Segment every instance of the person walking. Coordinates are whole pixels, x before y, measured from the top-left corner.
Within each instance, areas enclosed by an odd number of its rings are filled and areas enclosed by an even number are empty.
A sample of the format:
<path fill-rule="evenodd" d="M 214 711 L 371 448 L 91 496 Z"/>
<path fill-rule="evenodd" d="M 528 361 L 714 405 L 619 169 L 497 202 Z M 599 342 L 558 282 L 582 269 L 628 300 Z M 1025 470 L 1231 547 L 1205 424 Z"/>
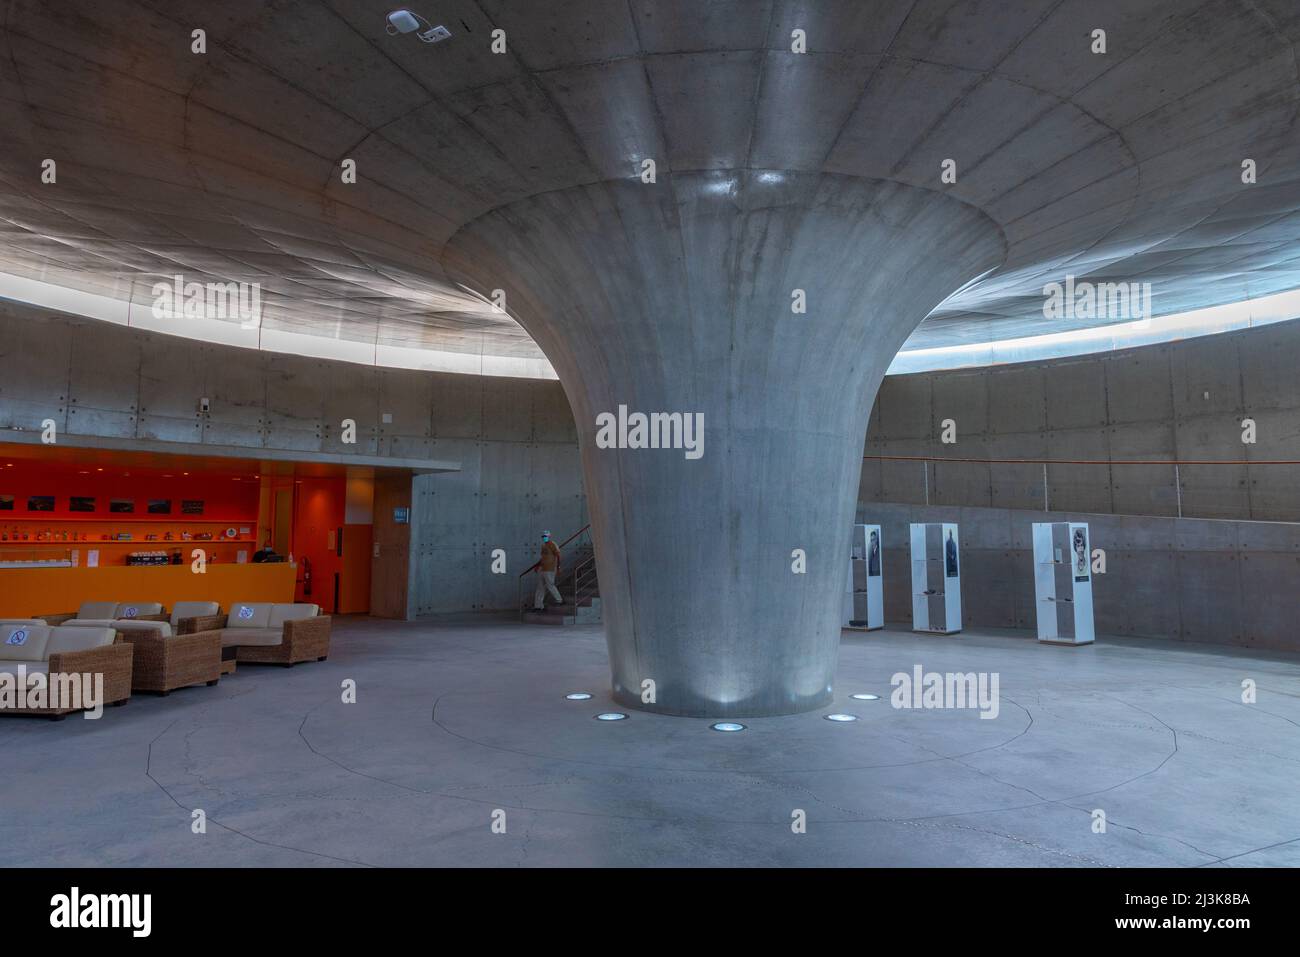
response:
<path fill-rule="evenodd" d="M 555 584 L 556 576 L 560 566 L 561 556 L 560 550 L 551 539 L 551 533 L 545 530 L 542 534 L 541 552 L 537 565 L 537 581 L 534 598 L 534 610 L 539 611 L 544 610 L 545 593 L 549 591 L 555 603 L 562 604 L 563 600 Z"/>

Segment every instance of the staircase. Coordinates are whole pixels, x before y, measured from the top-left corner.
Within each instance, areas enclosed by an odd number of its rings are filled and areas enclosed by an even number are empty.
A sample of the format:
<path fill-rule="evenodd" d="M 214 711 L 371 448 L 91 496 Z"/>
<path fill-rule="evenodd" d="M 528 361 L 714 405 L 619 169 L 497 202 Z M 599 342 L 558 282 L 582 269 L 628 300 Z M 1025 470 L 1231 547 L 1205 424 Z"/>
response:
<path fill-rule="evenodd" d="M 553 599 L 549 594 L 545 596 L 545 611 L 534 611 L 532 604 L 536 581 L 533 575 L 535 565 L 520 577 L 521 619 L 524 623 L 558 626 L 597 622 L 601 621 L 601 604 L 594 551 L 587 526 L 561 543 L 561 568 L 556 580 L 557 589 L 565 600 L 563 604 L 552 604 Z"/>

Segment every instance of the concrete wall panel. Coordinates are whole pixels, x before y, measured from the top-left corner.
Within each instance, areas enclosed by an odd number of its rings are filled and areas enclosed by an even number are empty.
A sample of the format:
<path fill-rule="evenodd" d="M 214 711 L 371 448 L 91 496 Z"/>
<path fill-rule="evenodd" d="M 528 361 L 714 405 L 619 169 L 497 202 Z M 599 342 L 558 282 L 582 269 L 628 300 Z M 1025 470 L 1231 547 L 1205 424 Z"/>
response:
<path fill-rule="evenodd" d="M 321 451 L 323 438 L 322 417 L 326 392 L 331 386 L 319 372 L 319 364 L 308 360 L 286 357 L 286 361 L 277 361 L 270 364 L 267 369 L 265 422 L 267 447 L 317 452 Z"/>
<path fill-rule="evenodd" d="M 936 436 L 934 429 L 937 422 L 934 417 L 929 377 L 917 376 L 900 377 L 895 386 L 886 393 L 882 392 L 878 402 L 880 413 L 880 432 L 893 438 L 902 439 L 927 439 Z M 937 417 L 941 419 L 949 416 L 945 413 Z"/>
<path fill-rule="evenodd" d="M 1236 553 L 1205 550 L 1179 551 L 1176 557 L 1176 570 L 1181 627 L 1177 636 L 1187 641 L 1234 645 L 1242 642 L 1243 611 L 1240 575 L 1240 558 Z"/>
<path fill-rule="evenodd" d="M 485 380 L 475 376 L 461 375 L 434 376 L 431 385 L 432 433 L 435 438 L 479 438 L 483 433 L 483 404 L 484 382 L 495 383 L 496 379 Z"/>
<path fill-rule="evenodd" d="M 994 367 L 989 373 L 989 416 L 988 431 L 1002 435 L 1021 433 L 1033 434 L 1046 428 L 1046 382 L 1042 367 L 1026 365 L 1019 366 Z"/>
<path fill-rule="evenodd" d="M 1164 346 L 1158 346 L 1100 358 L 1105 369 L 1109 421 L 1113 424 L 1170 420 L 1173 412 L 1168 355 Z"/>
<path fill-rule="evenodd" d="M 1046 414 L 1046 421 L 1052 429 L 1092 430 L 1105 425 L 1108 420 L 1107 394 L 1104 368 L 1093 357 L 1059 362 L 1052 365 L 1044 377 Z"/>
<path fill-rule="evenodd" d="M 142 363 L 139 372 L 139 418 L 137 436 L 147 441 L 197 443 L 201 441 L 203 420 L 199 410 L 199 400 L 206 395 L 208 377 L 218 375 L 221 370 L 213 368 L 215 358 L 221 353 L 211 348 L 196 348 L 192 342 L 174 337 L 150 334 L 141 338 Z"/>
<path fill-rule="evenodd" d="M 977 437 L 989 429 L 989 372 L 982 370 L 978 372 L 956 372 L 947 376 L 931 377 L 933 418 L 932 435 L 940 435 L 942 419 L 952 418 L 957 426 L 959 442 L 968 437 Z"/>
<path fill-rule="evenodd" d="M 1242 552 L 1240 571 L 1242 620 L 1241 624 L 1242 644 L 1252 647 L 1300 651 L 1300 640 L 1297 636 L 1295 596 L 1300 578 L 1300 553 Z"/>
<path fill-rule="evenodd" d="M 1187 340 L 1171 351 L 1172 394 L 1175 414 L 1179 419 L 1205 415 L 1238 413 L 1242 406 L 1242 387 L 1237 342 L 1229 337 L 1213 336 Z"/>

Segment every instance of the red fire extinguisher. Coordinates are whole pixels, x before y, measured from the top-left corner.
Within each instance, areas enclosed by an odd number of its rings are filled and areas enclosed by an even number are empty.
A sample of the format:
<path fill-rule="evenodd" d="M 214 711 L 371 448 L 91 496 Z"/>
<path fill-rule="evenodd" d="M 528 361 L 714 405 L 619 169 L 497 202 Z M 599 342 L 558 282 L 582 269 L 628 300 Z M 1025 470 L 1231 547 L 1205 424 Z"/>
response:
<path fill-rule="evenodd" d="M 302 583 L 303 587 L 303 595 L 308 598 L 312 593 L 312 574 L 310 561 L 305 555 L 302 559 L 303 571 Z"/>

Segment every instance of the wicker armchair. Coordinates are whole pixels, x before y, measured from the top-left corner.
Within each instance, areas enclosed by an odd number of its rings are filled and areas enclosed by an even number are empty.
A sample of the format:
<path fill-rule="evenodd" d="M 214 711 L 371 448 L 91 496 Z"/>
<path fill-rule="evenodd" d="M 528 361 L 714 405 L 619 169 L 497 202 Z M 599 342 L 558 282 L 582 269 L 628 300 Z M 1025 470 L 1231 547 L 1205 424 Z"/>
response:
<path fill-rule="evenodd" d="M 290 667 L 299 662 L 314 661 L 324 661 L 328 657 L 331 626 L 331 615 L 319 615 L 309 618 L 284 621 L 283 626 L 283 641 L 277 645 L 238 645 L 236 656 L 237 662 L 277 664 Z"/>
<path fill-rule="evenodd" d="M 212 686 L 218 683 L 221 673 L 221 637 L 219 631 L 209 630 L 180 636 L 171 636 L 141 631 L 119 632 L 119 639 L 134 645 L 134 666 L 131 687 L 133 691 L 153 692 L 165 696 L 175 689 L 201 684 Z"/>

